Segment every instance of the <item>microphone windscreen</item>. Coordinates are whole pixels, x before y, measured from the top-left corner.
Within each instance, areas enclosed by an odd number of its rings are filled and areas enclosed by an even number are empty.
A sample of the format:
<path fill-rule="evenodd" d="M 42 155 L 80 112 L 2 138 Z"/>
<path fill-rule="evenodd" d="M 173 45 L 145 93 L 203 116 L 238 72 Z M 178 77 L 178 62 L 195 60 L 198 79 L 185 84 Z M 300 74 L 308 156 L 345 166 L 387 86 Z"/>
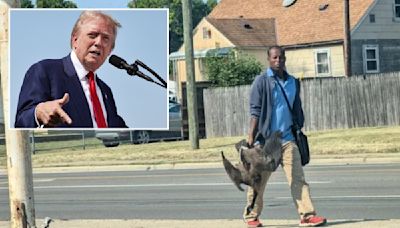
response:
<path fill-rule="evenodd" d="M 127 64 L 125 60 L 115 55 L 111 55 L 109 59 L 109 63 L 113 65 L 118 68 L 123 69 L 124 69 L 124 65 L 126 65 Z"/>

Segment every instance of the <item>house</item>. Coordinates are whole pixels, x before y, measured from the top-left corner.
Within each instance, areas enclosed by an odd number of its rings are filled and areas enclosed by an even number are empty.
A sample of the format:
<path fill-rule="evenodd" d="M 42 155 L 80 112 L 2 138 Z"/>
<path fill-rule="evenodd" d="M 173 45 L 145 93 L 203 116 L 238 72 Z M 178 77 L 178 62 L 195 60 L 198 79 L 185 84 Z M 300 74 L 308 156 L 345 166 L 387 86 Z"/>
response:
<path fill-rule="evenodd" d="M 276 44 L 282 46 L 286 49 L 287 63 L 287 68 L 290 73 L 298 77 L 327 77 L 344 75 L 344 52 L 343 48 L 344 36 L 344 2 L 337 0 L 298 0 L 292 5 L 288 7 L 282 6 L 282 1 L 276 0 L 267 0 L 263 1 L 255 0 L 222 0 L 208 16 L 207 21 L 230 19 L 253 20 L 257 19 L 274 20 L 274 31 L 268 34 L 275 34 Z M 350 18 L 352 71 L 354 75 L 374 73 L 381 73 L 395 71 L 400 71 L 400 0 L 350 0 Z M 197 26 L 194 34 L 194 50 L 198 51 L 195 44 L 201 41 L 205 25 L 204 21 Z M 254 53 L 264 53 L 254 56 L 264 64 L 266 57 L 265 47 L 261 47 L 258 52 L 253 49 Z M 229 37 L 221 27 L 210 28 L 211 34 L 219 32 L 218 36 Z M 219 42 L 221 47 L 227 43 Z M 185 73 L 178 70 L 178 74 Z M 211 44 L 206 48 L 212 48 Z"/>
<path fill-rule="evenodd" d="M 238 0 L 222 0 L 208 16 L 214 18 L 229 18 L 241 16 L 245 18 L 261 18 L 270 17 L 276 19 L 276 26 L 277 44 L 285 47 L 287 51 L 287 67 L 290 72 L 300 77 L 337 76 L 344 75 L 343 44 L 344 31 L 343 26 L 343 1 L 331 0 L 297 0 L 291 7 L 282 7 L 281 1 L 265 1 L 249 0 L 244 3 Z M 352 48 L 352 74 L 380 73 L 400 70 L 399 48 L 400 38 L 400 0 L 351 0 L 350 5 L 350 21 Z"/>
<path fill-rule="evenodd" d="M 254 57 L 262 63 L 266 64 L 266 57 L 265 53 L 269 46 L 276 44 L 275 28 L 275 20 L 270 18 L 266 19 L 259 19 L 229 18 L 217 19 L 206 17 L 201 20 L 193 32 L 193 36 L 195 73 L 196 81 L 206 81 L 207 79 L 204 64 L 204 59 L 209 52 L 213 51 L 217 55 L 226 55 L 233 49 L 237 55 L 249 55 Z M 170 79 L 177 82 L 175 86 L 178 92 L 178 97 L 181 97 L 181 82 L 186 80 L 185 56 L 183 44 L 178 51 L 170 54 L 170 64 L 172 69 L 172 73 Z"/>

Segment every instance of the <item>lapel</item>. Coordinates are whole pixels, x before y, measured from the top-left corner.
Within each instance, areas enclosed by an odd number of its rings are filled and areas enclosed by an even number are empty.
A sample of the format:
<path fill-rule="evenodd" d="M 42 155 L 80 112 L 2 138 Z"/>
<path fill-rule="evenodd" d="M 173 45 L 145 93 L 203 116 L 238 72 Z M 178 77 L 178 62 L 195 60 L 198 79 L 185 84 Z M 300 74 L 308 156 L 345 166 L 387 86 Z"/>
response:
<path fill-rule="evenodd" d="M 112 113 L 111 109 L 110 100 L 111 98 L 107 92 L 108 91 L 106 87 L 104 82 L 103 81 L 99 79 L 98 75 L 97 74 L 96 81 L 97 85 L 98 85 L 101 91 L 103 99 L 103 103 L 104 103 L 107 114 L 107 120 L 108 126 L 110 125 L 112 118 L 111 113 Z"/>
<path fill-rule="evenodd" d="M 70 54 L 62 59 L 63 61 L 64 71 L 67 77 L 65 81 L 65 87 L 70 96 L 69 105 L 71 107 L 72 111 L 71 115 L 73 115 L 75 120 L 73 124 L 76 127 L 93 127 L 92 119 L 91 119 L 89 107 L 84 93 L 82 87 L 72 63 Z"/>

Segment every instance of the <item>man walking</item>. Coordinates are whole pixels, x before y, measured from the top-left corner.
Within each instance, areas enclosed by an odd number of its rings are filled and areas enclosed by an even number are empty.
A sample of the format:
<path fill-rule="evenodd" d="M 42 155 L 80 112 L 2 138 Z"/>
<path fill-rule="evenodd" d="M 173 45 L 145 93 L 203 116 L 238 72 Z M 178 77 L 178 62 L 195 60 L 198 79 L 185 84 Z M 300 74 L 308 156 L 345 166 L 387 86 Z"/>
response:
<path fill-rule="evenodd" d="M 291 129 L 293 123 L 290 108 L 293 110 L 294 116 L 300 126 L 303 127 L 304 119 L 299 92 L 299 82 L 292 76 L 287 73 L 285 69 L 285 63 L 286 59 L 284 49 L 278 46 L 273 46 L 268 51 L 268 59 L 270 66 L 265 73 L 256 77 L 251 87 L 250 104 L 250 111 L 251 117 L 248 138 L 248 145 L 262 146 L 266 138 L 274 131 L 282 131 L 282 166 L 286 175 L 291 191 L 292 197 L 300 218 L 300 226 L 317 226 L 324 225 L 327 220 L 323 217 L 317 216 L 310 195 L 309 186 L 306 181 L 301 163 L 301 157 Z M 247 199 L 247 205 L 244 211 L 244 217 L 247 223 L 248 227 L 258 227 L 262 226 L 259 217 L 263 208 L 263 195 L 266 184 L 272 172 L 265 172 L 262 174 L 261 189 L 258 193 L 254 207 L 250 208 L 252 198 L 254 192 L 251 187 L 248 188 Z M 289 108 L 283 93 L 285 91 L 289 104 L 292 106 Z M 281 89 L 277 82 L 281 85 L 283 89 Z"/>

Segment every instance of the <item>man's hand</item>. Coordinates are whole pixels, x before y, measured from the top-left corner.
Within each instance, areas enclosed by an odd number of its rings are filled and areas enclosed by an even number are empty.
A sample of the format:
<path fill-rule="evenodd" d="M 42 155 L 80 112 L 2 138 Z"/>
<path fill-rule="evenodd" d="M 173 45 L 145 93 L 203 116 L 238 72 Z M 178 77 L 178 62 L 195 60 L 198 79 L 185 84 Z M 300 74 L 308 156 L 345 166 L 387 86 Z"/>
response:
<path fill-rule="evenodd" d="M 38 120 L 40 124 L 42 124 L 46 127 L 54 127 L 62 123 L 68 124 L 68 125 L 72 123 L 71 119 L 68 115 L 62 108 L 62 106 L 69 102 L 69 94 L 65 93 L 63 97 L 60 99 L 39 103 L 36 107 L 36 111 L 35 109 L 37 120 Z"/>
<path fill-rule="evenodd" d="M 250 125 L 249 130 L 247 142 L 250 148 L 253 147 L 254 142 L 254 138 L 255 136 L 258 123 L 258 118 L 252 117 L 251 117 L 250 121 Z"/>
<path fill-rule="evenodd" d="M 249 134 L 247 141 L 247 145 L 248 143 L 249 148 L 253 147 L 254 142 L 254 138 L 251 134 L 251 137 Z"/>

